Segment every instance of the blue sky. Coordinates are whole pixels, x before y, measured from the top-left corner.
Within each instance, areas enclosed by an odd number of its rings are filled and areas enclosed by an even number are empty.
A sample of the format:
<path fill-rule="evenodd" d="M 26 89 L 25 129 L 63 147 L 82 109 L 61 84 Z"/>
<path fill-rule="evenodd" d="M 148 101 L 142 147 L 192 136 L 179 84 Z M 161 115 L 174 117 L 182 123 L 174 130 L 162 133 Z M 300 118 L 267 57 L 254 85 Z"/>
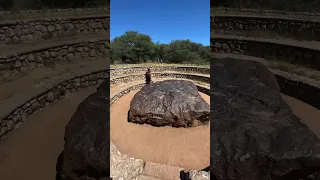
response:
<path fill-rule="evenodd" d="M 124 34 L 126 31 L 131 30 L 151 36 L 154 42 L 160 41 L 160 43 L 168 43 L 172 40 L 184 40 L 189 39 L 192 41 L 206 45 L 210 45 L 210 22 L 209 18 L 210 14 L 210 0 L 111 0 L 110 7 L 110 23 L 111 33 L 110 31 L 111 40 L 115 37 Z"/>

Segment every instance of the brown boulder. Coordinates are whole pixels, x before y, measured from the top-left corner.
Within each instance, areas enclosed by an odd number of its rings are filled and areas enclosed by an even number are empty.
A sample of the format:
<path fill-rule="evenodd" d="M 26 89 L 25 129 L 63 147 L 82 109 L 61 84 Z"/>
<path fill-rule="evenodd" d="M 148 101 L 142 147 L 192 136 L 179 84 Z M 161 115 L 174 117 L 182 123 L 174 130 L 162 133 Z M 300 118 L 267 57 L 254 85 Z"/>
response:
<path fill-rule="evenodd" d="M 167 80 L 165 81 L 159 82 L 144 86 L 134 97 L 131 102 L 130 106 L 129 117 L 129 121 L 132 122 L 144 124 L 144 123 L 156 126 L 188 127 L 191 127 L 199 125 L 208 124 L 210 117 L 210 108 L 209 104 L 204 101 L 198 92 L 197 86 L 193 83 L 189 81 L 177 80 Z"/>

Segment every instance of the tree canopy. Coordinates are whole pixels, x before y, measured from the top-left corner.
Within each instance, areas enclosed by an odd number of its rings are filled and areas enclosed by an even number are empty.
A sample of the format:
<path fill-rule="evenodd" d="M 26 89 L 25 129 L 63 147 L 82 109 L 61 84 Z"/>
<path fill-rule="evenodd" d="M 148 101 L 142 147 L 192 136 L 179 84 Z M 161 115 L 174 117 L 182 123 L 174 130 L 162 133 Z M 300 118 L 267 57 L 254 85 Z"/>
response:
<path fill-rule="evenodd" d="M 149 35 L 143 34 L 136 31 L 127 31 L 126 33 L 118 37 L 116 37 L 112 40 L 110 45 L 111 59 L 112 63 L 118 62 L 131 63 L 153 62 L 176 63 L 183 63 L 204 64 L 209 63 L 210 59 L 210 47 L 197 43 L 193 42 L 189 40 L 172 40 L 169 44 L 165 44 L 158 42 L 154 43 Z"/>

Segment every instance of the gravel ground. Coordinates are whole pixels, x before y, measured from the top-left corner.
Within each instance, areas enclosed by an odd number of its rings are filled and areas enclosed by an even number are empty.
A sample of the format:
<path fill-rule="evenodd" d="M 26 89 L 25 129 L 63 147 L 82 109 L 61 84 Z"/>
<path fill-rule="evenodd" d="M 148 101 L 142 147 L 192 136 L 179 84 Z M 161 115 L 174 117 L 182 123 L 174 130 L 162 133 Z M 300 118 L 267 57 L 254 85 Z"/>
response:
<path fill-rule="evenodd" d="M 144 167 L 145 162 L 143 160 L 139 159 L 132 158 L 120 153 L 112 142 L 110 140 L 110 164 L 111 176 L 113 180 L 123 180 L 138 179 L 138 176 L 141 174 Z"/>

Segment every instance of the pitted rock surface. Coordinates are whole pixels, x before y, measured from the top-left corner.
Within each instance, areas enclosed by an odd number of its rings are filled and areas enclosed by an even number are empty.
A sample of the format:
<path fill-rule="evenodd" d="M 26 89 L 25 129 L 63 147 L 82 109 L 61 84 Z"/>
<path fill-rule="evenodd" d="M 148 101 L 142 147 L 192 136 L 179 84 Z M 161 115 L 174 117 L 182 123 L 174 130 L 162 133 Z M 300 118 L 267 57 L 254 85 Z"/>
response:
<path fill-rule="evenodd" d="M 62 158 L 58 159 L 58 169 L 60 163 L 60 170 L 57 170 L 57 176 L 61 179 L 79 179 L 87 178 L 99 180 L 110 177 L 109 161 L 110 157 L 109 134 L 110 102 L 109 98 L 110 94 L 109 89 L 109 79 L 101 84 L 96 92 L 88 97 L 78 106 L 77 110 L 67 125 L 65 133 L 65 144 Z"/>
<path fill-rule="evenodd" d="M 198 92 L 196 85 L 189 81 L 177 80 L 164 80 L 166 81 L 159 82 L 144 86 L 139 92 L 135 95 L 130 104 L 129 121 L 139 123 L 146 123 L 155 126 L 189 127 L 205 124 L 209 123 L 210 107 L 207 103 L 203 100 Z"/>
<path fill-rule="evenodd" d="M 311 174 L 320 170 L 320 141 L 297 116 L 293 113 L 291 109 L 284 101 L 281 97 L 280 91 L 276 79 L 268 69 L 263 65 L 259 63 L 251 61 L 241 61 L 229 58 L 224 59 L 215 59 L 211 65 L 211 72 L 214 72 L 214 76 L 211 76 L 211 104 L 215 105 L 211 107 L 211 154 L 211 174 L 213 179 L 222 180 L 271 180 L 291 180 L 306 179 Z"/>

